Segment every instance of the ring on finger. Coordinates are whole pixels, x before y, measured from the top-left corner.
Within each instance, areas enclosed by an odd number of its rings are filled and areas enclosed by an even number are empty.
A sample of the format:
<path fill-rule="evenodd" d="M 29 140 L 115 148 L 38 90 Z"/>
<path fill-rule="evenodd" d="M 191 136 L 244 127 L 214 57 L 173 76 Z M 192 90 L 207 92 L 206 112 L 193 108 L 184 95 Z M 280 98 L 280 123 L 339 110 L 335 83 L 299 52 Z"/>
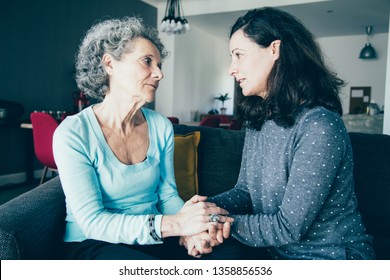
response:
<path fill-rule="evenodd" d="M 209 221 L 212 222 L 219 222 L 219 221 L 221 218 L 221 216 L 217 214 L 209 214 Z"/>

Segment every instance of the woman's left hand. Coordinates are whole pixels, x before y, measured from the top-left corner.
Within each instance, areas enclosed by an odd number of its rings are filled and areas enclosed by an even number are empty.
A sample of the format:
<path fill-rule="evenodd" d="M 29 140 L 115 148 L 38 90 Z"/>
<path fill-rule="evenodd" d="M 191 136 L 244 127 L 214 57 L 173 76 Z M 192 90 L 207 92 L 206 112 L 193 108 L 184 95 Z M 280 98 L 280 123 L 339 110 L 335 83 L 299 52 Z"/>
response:
<path fill-rule="evenodd" d="M 189 199 L 178 213 L 184 213 L 188 212 L 193 211 L 193 207 L 200 208 L 204 210 L 203 219 L 206 219 L 207 228 L 206 229 L 211 237 L 216 239 L 218 235 L 218 239 L 222 244 L 222 236 L 225 235 L 229 236 L 230 232 L 230 225 L 229 228 L 229 232 L 223 233 L 224 225 L 226 223 L 231 223 L 235 220 L 228 216 L 228 212 L 224 209 L 219 207 L 214 203 L 210 202 L 206 202 L 207 196 L 194 195 L 190 200 Z M 219 221 L 211 221 L 211 214 L 217 217 Z"/>
<path fill-rule="evenodd" d="M 218 230 L 222 230 L 224 223 L 232 223 L 234 219 L 227 216 L 228 212 L 224 209 L 219 207 L 215 204 L 210 202 L 206 202 L 207 197 L 195 195 L 195 196 L 185 203 L 181 210 L 174 215 L 164 215 L 162 219 L 161 232 L 163 237 L 176 236 L 188 236 L 197 234 L 204 231 L 208 231 L 215 235 Z"/>
<path fill-rule="evenodd" d="M 227 222 L 223 223 L 222 229 L 217 229 L 214 227 L 209 228 L 208 234 L 213 238 L 216 239 L 219 243 L 223 243 L 224 240 L 228 238 L 229 238 L 230 234 L 231 227 L 231 223 Z"/>

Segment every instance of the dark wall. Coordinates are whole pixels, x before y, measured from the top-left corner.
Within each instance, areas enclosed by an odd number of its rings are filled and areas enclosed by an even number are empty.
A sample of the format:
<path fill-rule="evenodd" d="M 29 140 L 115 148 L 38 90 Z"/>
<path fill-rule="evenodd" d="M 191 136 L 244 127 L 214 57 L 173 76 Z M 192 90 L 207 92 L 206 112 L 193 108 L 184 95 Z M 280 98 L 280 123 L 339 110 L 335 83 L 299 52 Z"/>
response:
<path fill-rule="evenodd" d="M 138 0 L 40 0 L 36 1 L 26 0 L 3 1 L 0 10 L 0 52 L 1 56 L 0 79 L 0 99 L 10 100 L 21 103 L 25 109 L 23 119 L 29 119 L 29 113 L 35 110 L 71 111 L 73 107 L 72 93 L 78 89 L 74 80 L 74 60 L 80 41 L 92 24 L 102 19 L 137 15 L 143 18 L 145 23 L 152 26 L 157 26 L 157 9 Z M 0 175 L 14 173 L 23 172 L 25 164 L 22 160 L 24 155 L 19 153 L 17 145 L 5 147 L 7 143 L 2 140 L 2 133 L 14 133 L 11 137 L 19 138 L 24 132 L 16 132 L 12 129 L 0 129 Z M 12 154 L 12 158 L 5 158 L 6 154 Z M 6 153 L 4 149 L 8 149 Z"/>
<path fill-rule="evenodd" d="M 145 23 L 156 26 L 157 12 L 155 8 L 136 0 L 95 0 L 91 1 L 83 0 L 16 0 L 5 2 L 0 10 L 0 52 L 2 56 L 2 67 L 0 67 L 0 98 L 20 102 L 25 106 L 26 112 L 30 112 L 34 110 L 72 110 L 72 94 L 77 88 L 73 78 L 74 72 L 74 58 L 80 41 L 92 24 L 101 19 L 135 15 L 139 15 L 144 19 Z"/>

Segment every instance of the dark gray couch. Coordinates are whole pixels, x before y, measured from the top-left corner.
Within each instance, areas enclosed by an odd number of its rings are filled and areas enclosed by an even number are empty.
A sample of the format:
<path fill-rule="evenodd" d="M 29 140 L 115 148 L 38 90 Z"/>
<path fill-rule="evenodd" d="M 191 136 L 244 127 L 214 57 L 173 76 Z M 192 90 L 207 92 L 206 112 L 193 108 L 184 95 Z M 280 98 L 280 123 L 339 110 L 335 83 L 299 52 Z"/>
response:
<path fill-rule="evenodd" d="M 64 197 L 58 177 L 0 206 L 0 259 L 61 259 L 62 249 L 62 236 L 64 229 L 65 208 Z M 357 195 L 364 222 L 369 232 L 374 238 L 374 246 L 378 259 L 390 259 L 390 136 L 370 134 L 350 133 L 354 153 L 355 165 L 354 169 Z M 198 149 L 198 166 L 199 188 L 200 194 L 211 196 L 233 187 L 237 179 L 240 165 L 244 136 L 244 132 L 202 127 L 191 127 L 180 125 L 174 125 L 175 133 L 184 134 L 196 130 L 201 130 L 201 139 Z"/>

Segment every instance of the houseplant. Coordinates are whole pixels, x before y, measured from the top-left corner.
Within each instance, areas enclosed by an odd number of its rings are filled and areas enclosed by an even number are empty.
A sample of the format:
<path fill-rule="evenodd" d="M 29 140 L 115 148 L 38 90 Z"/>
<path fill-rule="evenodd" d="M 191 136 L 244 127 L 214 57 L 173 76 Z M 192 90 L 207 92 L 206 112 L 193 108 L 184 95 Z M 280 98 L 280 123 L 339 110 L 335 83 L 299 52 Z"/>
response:
<path fill-rule="evenodd" d="M 225 114 L 226 113 L 226 109 L 224 105 L 224 103 L 227 99 L 228 100 L 232 98 L 228 97 L 228 93 L 224 94 L 221 94 L 217 97 L 213 98 L 216 100 L 218 100 L 222 102 L 222 107 L 220 108 L 221 110 L 221 114 Z"/>

